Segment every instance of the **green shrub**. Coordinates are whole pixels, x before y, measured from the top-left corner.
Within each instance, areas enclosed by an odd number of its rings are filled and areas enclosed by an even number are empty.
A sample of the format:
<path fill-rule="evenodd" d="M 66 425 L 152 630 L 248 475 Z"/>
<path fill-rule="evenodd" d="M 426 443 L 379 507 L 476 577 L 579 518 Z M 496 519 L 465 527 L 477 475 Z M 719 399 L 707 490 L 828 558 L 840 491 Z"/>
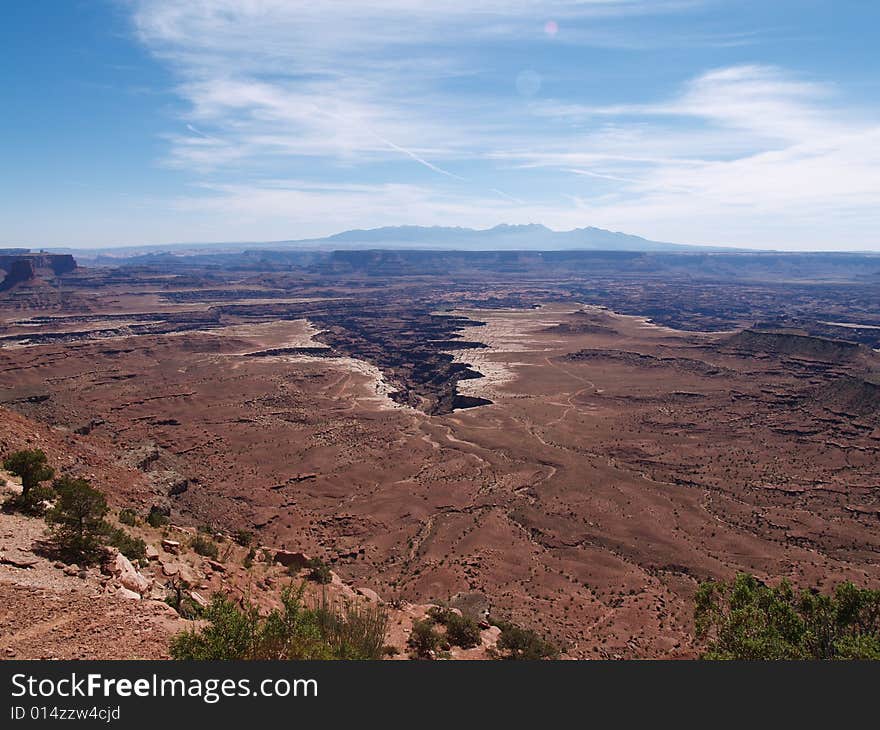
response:
<path fill-rule="evenodd" d="M 557 657 L 559 652 L 555 646 L 541 637 L 533 630 L 523 628 L 513 623 L 490 618 L 489 622 L 501 628 L 501 633 L 498 640 L 497 647 L 498 654 L 502 659 L 515 660 L 534 660 L 551 659 Z"/>
<path fill-rule="evenodd" d="M 695 600 L 695 623 L 697 639 L 705 643 L 704 659 L 779 660 L 880 659 L 880 590 L 860 589 L 850 582 L 839 584 L 831 595 L 810 591 L 795 592 L 786 579 L 774 587 L 765 585 L 751 574 L 738 574 L 732 583 L 706 582 L 700 585 Z"/>
<path fill-rule="evenodd" d="M 480 641 L 480 633 L 479 628 L 475 621 L 466 617 L 460 616 L 454 612 L 450 612 L 446 625 L 447 639 L 450 644 L 466 649 L 479 645 Z"/>
<path fill-rule="evenodd" d="M 332 577 L 329 565 L 317 557 L 310 560 L 308 567 L 310 567 L 310 571 L 308 575 L 308 579 L 323 585 L 329 584 L 332 580 Z"/>
<path fill-rule="evenodd" d="M 446 627 L 446 640 L 451 645 L 467 649 L 477 646 L 480 642 L 480 631 L 476 622 L 472 619 L 460 615 L 455 611 L 445 607 L 435 606 L 428 613 L 429 617 L 434 621 Z"/>
<path fill-rule="evenodd" d="M 120 523 L 130 526 L 135 526 L 137 523 L 137 517 L 135 511 L 129 508 L 124 508 L 118 512 L 118 519 Z"/>
<path fill-rule="evenodd" d="M 201 534 L 198 534 L 191 540 L 190 545 L 195 552 L 202 556 L 217 560 L 219 554 L 219 550 L 215 542 L 209 538 Z"/>
<path fill-rule="evenodd" d="M 41 449 L 21 450 L 13 453 L 3 460 L 3 469 L 21 478 L 22 490 L 21 494 L 7 500 L 4 504 L 4 511 L 20 511 L 35 515 L 43 513 L 42 503 L 46 498 L 51 498 L 52 492 L 47 488 L 39 489 L 40 483 L 52 479 L 55 473 L 53 468 L 49 466 L 46 454 Z"/>
<path fill-rule="evenodd" d="M 254 559 L 256 555 L 256 551 L 253 547 L 248 552 L 243 561 L 243 568 L 250 569 L 253 565 Z"/>
<path fill-rule="evenodd" d="M 202 607 L 185 593 L 190 588 L 190 584 L 178 575 L 174 575 L 169 578 L 164 587 L 169 591 L 164 602 L 175 609 L 181 617 L 189 620 L 193 620 L 201 617 L 203 611 Z"/>
<path fill-rule="evenodd" d="M 254 535 L 252 532 L 241 529 L 236 531 L 233 537 L 234 541 L 239 545 L 243 547 L 250 547 L 254 539 Z"/>
<path fill-rule="evenodd" d="M 131 560 L 141 560 L 146 558 L 146 545 L 143 540 L 132 536 L 120 528 L 116 528 L 109 531 L 108 536 L 107 543 L 112 546 L 117 548 L 121 553 Z"/>
<path fill-rule="evenodd" d="M 211 603 L 205 610 L 203 614 L 209 625 L 200 630 L 184 631 L 172 637 L 170 648 L 172 658 L 180 660 L 221 660 L 254 659 L 254 651 L 258 632 L 259 620 L 257 609 L 251 605 L 247 610 L 240 609 L 230 600 L 216 593 Z"/>
<path fill-rule="evenodd" d="M 55 506 L 45 516 L 51 528 L 52 538 L 61 557 L 70 561 L 85 564 L 95 562 L 99 557 L 99 550 L 111 528 L 104 518 L 108 511 L 106 500 L 102 494 L 91 486 L 87 480 L 69 477 L 61 477 L 54 482 L 54 488 L 58 495 Z"/>
<path fill-rule="evenodd" d="M 242 608 L 218 593 L 201 617 L 208 623 L 203 628 L 182 632 L 171 639 L 172 658 L 184 660 L 240 660 L 355 659 L 381 659 L 387 616 L 382 608 L 374 607 L 365 608 L 355 604 L 335 605 L 324 602 L 317 608 L 307 608 L 303 601 L 304 584 L 295 589 L 291 584 L 282 591 L 282 607 L 262 617 L 254 605 L 247 602 Z"/>
<path fill-rule="evenodd" d="M 382 658 L 388 621 L 387 611 L 379 605 L 365 602 L 344 601 L 335 603 L 330 602 L 325 595 L 316 611 L 321 633 L 332 649 L 335 658 L 353 660 L 368 660 Z"/>
<path fill-rule="evenodd" d="M 423 658 L 431 655 L 431 653 L 436 651 L 442 639 L 435 629 L 433 620 L 429 619 L 418 620 L 413 623 L 412 629 L 408 641 L 408 645 L 416 655 Z"/>
<path fill-rule="evenodd" d="M 150 510 L 146 518 L 147 524 L 154 528 L 159 528 L 169 524 L 169 517 L 157 506 L 153 505 Z"/>

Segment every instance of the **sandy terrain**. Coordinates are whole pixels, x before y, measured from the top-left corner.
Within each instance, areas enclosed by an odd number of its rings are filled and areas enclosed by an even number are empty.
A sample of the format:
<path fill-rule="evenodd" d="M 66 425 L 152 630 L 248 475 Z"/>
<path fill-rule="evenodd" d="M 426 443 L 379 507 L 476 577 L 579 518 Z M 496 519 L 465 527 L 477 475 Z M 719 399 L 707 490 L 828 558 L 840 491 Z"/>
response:
<path fill-rule="evenodd" d="M 728 332 L 683 332 L 605 310 L 547 299 L 540 308 L 452 306 L 448 313 L 486 324 L 457 330 L 461 338 L 487 346 L 450 350 L 454 362 L 467 363 L 485 377 L 457 380 L 458 394 L 491 399 L 490 405 L 432 415 L 389 399 L 404 375 L 425 369 L 392 339 L 411 325 L 395 312 L 394 328 L 370 335 L 403 364 L 391 374 L 366 359 L 343 354 L 248 356 L 260 350 L 322 346 L 314 339 L 324 327 L 279 303 L 217 310 L 217 303 L 177 312 L 177 316 L 214 316 L 208 327 L 186 319 L 184 329 L 8 345 L 0 348 L 0 386 L 5 406 L 48 427 L 44 435 L 119 464 L 111 498 L 146 509 L 153 503 L 167 505 L 180 523 L 257 530 L 264 542 L 325 557 L 345 579 L 412 603 L 443 601 L 463 591 L 484 594 L 496 613 L 541 630 L 577 657 L 691 657 L 691 600 L 698 581 L 748 570 L 768 579 L 787 576 L 799 585 L 827 587 L 844 578 L 879 587 L 880 425 L 874 412 L 857 413 L 845 398 L 827 389 L 874 367 L 860 350 L 856 359 L 829 362 L 808 354 L 745 351 Z M 145 310 L 146 295 L 116 293 L 90 302 L 91 313 L 102 318 Z M 341 323 L 337 339 L 361 325 Z"/>

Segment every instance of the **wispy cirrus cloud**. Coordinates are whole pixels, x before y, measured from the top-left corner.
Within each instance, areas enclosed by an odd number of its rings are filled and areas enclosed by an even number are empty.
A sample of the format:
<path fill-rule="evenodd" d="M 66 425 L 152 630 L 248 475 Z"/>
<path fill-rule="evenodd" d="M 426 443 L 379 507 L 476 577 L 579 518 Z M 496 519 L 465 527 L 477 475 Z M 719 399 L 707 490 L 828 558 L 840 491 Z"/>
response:
<path fill-rule="evenodd" d="M 476 77 L 496 63 L 484 45 L 540 37 L 542 24 L 553 17 L 571 23 L 572 32 L 582 23 L 615 17 L 676 12 L 703 4 L 702 0 L 458 0 L 441 3 L 406 0 L 292 2 L 288 0 L 207 0 L 196 3 L 179 3 L 166 0 L 136 0 L 134 22 L 137 36 L 156 56 L 169 64 L 179 80 L 177 91 L 189 106 L 185 117 L 206 126 L 213 145 L 184 134 L 171 135 L 171 160 L 176 164 L 194 163 L 204 169 L 215 153 L 218 165 L 264 154 L 341 157 L 387 155 L 391 150 L 430 167 L 428 156 L 452 157 L 482 149 L 504 124 L 493 108 L 498 93 L 461 96 L 449 87 L 463 79 Z M 519 68 L 510 71 L 510 91 Z"/>
<path fill-rule="evenodd" d="M 858 110 L 843 105 L 833 86 L 763 63 L 730 64 L 712 69 L 696 68 L 676 85 L 650 90 L 635 84 L 628 100 L 613 102 L 558 79 L 578 79 L 577 52 L 581 46 L 636 48 L 641 43 L 627 24 L 652 13 L 683 17 L 708 5 L 700 0 L 538 0 L 429 3 L 406 0 L 291 2 L 287 0 L 203 0 L 197 3 L 135 0 L 134 27 L 141 42 L 174 72 L 182 106 L 179 130 L 168 133 L 168 164 L 189 171 L 199 186 L 174 204 L 184 210 L 247 218 L 256 230 L 288 231 L 281 238 L 322 233 L 345 227 L 407 223 L 480 225 L 537 221 L 556 227 L 599 225 L 667 240 L 768 246 L 869 245 L 874 239 L 880 207 L 880 127 L 876 109 Z M 751 32 L 726 32 L 713 39 L 721 46 L 752 42 Z M 536 79 L 525 97 L 515 80 L 525 69 Z M 669 38 L 696 36 L 675 28 Z M 664 42 L 660 31 L 650 41 L 655 46 Z"/>
<path fill-rule="evenodd" d="M 559 168 L 590 167 L 585 172 L 620 179 L 623 187 L 598 202 L 584 204 L 598 215 L 658 223 L 688 219 L 692 229 L 725 225 L 733 237 L 754 236 L 771 246 L 776 235 L 784 244 L 786 227 L 809 242 L 852 246 L 855 240 L 871 243 L 878 222 L 877 207 L 880 200 L 880 124 L 877 119 L 835 106 L 833 88 L 796 79 L 774 67 L 749 65 L 712 70 L 686 83 L 678 95 L 660 103 L 593 107 L 550 104 L 537 110 L 538 115 L 598 122 L 599 130 L 585 135 L 576 149 L 568 145 L 539 152 L 510 151 L 501 156 L 530 165 Z"/>

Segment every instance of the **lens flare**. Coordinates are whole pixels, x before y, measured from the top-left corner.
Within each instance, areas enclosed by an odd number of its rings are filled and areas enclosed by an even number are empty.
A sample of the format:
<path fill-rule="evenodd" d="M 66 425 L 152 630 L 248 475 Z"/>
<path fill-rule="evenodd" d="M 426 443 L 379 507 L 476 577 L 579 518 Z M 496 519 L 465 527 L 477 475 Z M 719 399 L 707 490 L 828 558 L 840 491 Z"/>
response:
<path fill-rule="evenodd" d="M 534 97 L 539 91 L 542 84 L 542 79 L 540 75 L 533 70 L 529 69 L 519 73 L 516 79 L 516 87 L 519 94 L 524 97 Z"/>
<path fill-rule="evenodd" d="M 553 20 L 550 20 L 545 23 L 544 31 L 547 35 L 551 37 L 555 37 L 559 30 L 559 27 L 557 22 Z"/>

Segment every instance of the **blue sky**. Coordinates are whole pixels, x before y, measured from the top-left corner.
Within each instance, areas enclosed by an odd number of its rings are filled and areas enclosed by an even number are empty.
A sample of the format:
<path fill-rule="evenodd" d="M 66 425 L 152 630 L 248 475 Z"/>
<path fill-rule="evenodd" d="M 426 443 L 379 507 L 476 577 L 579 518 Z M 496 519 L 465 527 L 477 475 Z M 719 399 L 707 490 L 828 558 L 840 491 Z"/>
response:
<path fill-rule="evenodd" d="M 592 225 L 668 241 L 790 249 L 880 249 L 880 56 L 876 41 L 880 4 L 869 0 L 447 0 L 443 3 L 408 0 L 203 0 L 183 3 L 170 0 L 32 0 L 4 5 L 0 45 L 0 154 L 0 245 L 95 247 L 204 241 L 251 241 L 305 238 L 357 227 L 405 224 L 474 226 L 538 221 L 558 230 Z"/>

